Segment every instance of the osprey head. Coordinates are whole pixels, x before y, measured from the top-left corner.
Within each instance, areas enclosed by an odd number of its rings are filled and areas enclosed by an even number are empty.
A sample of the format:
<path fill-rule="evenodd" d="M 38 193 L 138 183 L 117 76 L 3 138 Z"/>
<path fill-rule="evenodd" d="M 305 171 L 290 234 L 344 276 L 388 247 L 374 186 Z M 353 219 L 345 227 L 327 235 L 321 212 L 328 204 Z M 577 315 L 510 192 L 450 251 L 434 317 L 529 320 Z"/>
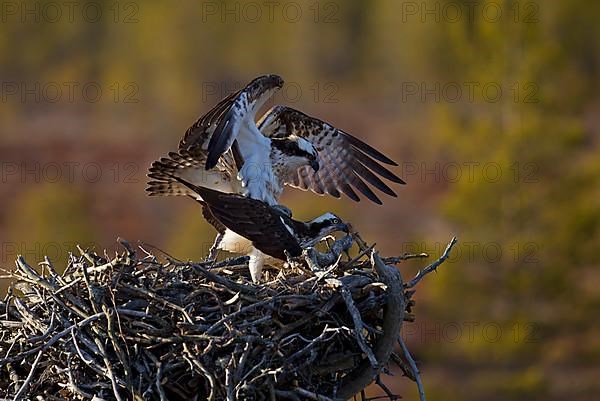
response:
<path fill-rule="evenodd" d="M 272 146 L 283 154 L 286 159 L 285 164 L 291 169 L 295 170 L 300 167 L 308 164 L 315 172 L 319 170 L 319 165 L 318 152 L 311 142 L 301 137 L 295 135 L 291 135 L 283 138 L 272 138 Z"/>
<path fill-rule="evenodd" d="M 308 222 L 307 226 L 313 237 L 316 241 L 319 241 L 326 236 L 334 232 L 339 231 L 349 232 L 349 227 L 343 222 L 341 218 L 332 213 L 328 212 Z"/>

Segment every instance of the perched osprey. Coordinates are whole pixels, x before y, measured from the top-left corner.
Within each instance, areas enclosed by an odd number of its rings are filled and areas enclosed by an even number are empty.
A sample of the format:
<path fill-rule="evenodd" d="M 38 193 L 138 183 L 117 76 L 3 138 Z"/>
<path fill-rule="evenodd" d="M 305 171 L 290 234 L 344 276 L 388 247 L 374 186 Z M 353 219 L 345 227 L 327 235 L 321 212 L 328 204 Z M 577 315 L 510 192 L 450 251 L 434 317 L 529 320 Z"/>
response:
<path fill-rule="evenodd" d="M 321 195 L 327 193 L 339 199 L 342 192 L 355 201 L 360 201 L 357 190 L 375 203 L 383 203 L 365 181 L 390 196 L 397 196 L 394 192 L 379 176 L 399 184 L 405 184 L 401 179 L 384 167 L 380 163 L 396 166 L 395 162 L 359 139 L 322 121 L 285 106 L 277 106 L 268 111 L 257 124 L 255 120 L 257 112 L 274 93 L 282 87 L 283 81 L 278 75 L 267 75 L 256 78 L 241 90 L 225 98 L 189 128 L 180 142 L 178 152 L 172 152 L 152 164 L 148 176 L 152 178 L 147 189 L 150 195 L 191 195 L 190 190 L 171 177 L 180 177 L 196 185 L 230 193 L 237 193 L 275 205 L 285 185 L 312 191 Z"/>
<path fill-rule="evenodd" d="M 196 199 L 202 199 L 203 215 L 223 236 L 218 248 L 231 252 L 248 254 L 250 256 L 249 267 L 252 279 L 256 282 L 260 280 L 263 266 L 268 256 L 285 261 L 286 257 L 285 250 L 292 256 L 300 256 L 303 249 L 315 245 L 328 235 L 337 231 L 348 232 L 348 226 L 337 216 L 332 213 L 327 213 L 307 222 L 303 222 L 292 219 L 290 214 L 278 206 L 272 206 L 264 202 L 237 194 L 225 193 L 202 187 L 198 187 L 176 176 L 176 180 L 197 194 Z"/>

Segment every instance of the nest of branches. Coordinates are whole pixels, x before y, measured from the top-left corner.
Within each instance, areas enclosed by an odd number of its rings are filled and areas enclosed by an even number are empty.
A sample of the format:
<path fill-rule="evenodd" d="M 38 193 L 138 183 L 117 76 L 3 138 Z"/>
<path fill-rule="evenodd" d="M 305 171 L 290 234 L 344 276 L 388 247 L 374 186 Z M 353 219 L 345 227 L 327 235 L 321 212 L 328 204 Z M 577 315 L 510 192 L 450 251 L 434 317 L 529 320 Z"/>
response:
<path fill-rule="evenodd" d="M 79 255 L 72 255 L 62 275 L 47 259 L 34 269 L 20 256 L 14 270 L 5 272 L 13 281 L 5 298 L 0 303 L 0 398 L 22 399 L 169 400 L 343 400 L 354 396 L 375 380 L 385 389 L 390 399 L 396 399 L 381 383 L 379 375 L 386 372 L 390 363 L 397 363 L 408 377 L 420 383 L 416 366 L 399 335 L 404 320 L 411 320 L 412 288 L 426 274 L 443 262 L 455 240 L 451 242 L 442 257 L 421 271 L 410 282 L 404 282 L 395 265 L 402 260 L 426 255 L 406 255 L 394 258 L 382 258 L 355 235 L 332 247 L 329 255 L 305 254 L 305 261 L 291 261 L 288 269 L 267 273 L 268 282 L 255 285 L 249 280 L 245 257 L 214 263 L 181 262 L 165 256 L 158 257 L 141 247 L 135 250 L 123 240 L 124 250 L 112 258 L 81 250 Z M 358 243 L 361 253 L 351 260 L 340 255 L 354 242 Z M 327 261 L 325 268 L 316 268 L 323 260 Z M 401 351 L 396 354 L 393 347 L 399 343 Z"/>

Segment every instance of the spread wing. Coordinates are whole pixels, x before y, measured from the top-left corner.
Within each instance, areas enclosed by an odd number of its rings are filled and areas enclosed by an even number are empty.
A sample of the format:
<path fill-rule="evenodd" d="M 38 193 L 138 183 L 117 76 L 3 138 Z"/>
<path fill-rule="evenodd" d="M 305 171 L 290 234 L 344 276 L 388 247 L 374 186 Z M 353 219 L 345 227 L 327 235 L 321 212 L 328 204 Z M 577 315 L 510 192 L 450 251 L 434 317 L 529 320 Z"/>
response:
<path fill-rule="evenodd" d="M 204 170 L 204 164 L 206 159 L 205 154 L 197 149 L 191 151 L 183 150 L 176 152 L 171 152 L 166 156 L 154 161 L 148 171 L 147 175 L 149 179 L 146 190 L 150 196 L 164 196 L 195 195 L 190 189 L 182 185 L 172 177 L 177 176 L 199 185 L 207 185 L 224 190 L 233 191 L 232 179 L 235 179 L 235 169 L 231 166 L 233 163 L 233 159 L 228 152 L 227 157 L 223 157 L 218 168 L 208 172 Z"/>
<path fill-rule="evenodd" d="M 286 218 L 283 213 L 261 201 L 245 197 L 241 195 L 216 191 L 203 187 L 199 187 L 177 177 L 173 177 L 179 182 L 200 195 L 205 206 L 209 209 L 211 217 L 215 219 L 225 227 L 250 240 L 256 248 L 266 254 L 286 261 L 285 249 L 293 256 L 299 256 L 302 250 L 295 236 L 290 231 L 292 227 L 285 224 Z"/>
<path fill-rule="evenodd" d="M 201 150 L 207 151 L 208 143 L 215 129 L 224 116 L 232 106 L 235 100 L 239 96 L 240 91 L 231 94 L 222 100 L 212 109 L 207 113 L 199 118 L 193 125 L 188 128 L 179 144 L 179 149 L 188 151 Z"/>
<path fill-rule="evenodd" d="M 318 194 L 329 194 L 337 198 L 341 197 L 340 192 L 345 194 L 354 201 L 360 201 L 357 190 L 373 202 L 380 204 L 383 203 L 365 182 L 365 181 L 386 194 L 395 197 L 395 193 L 380 177 L 399 184 L 406 183 L 381 164 L 397 166 L 395 162 L 372 147 L 359 139 L 320 120 L 309 116 L 297 110 L 283 106 L 276 106 L 264 116 L 259 124 L 259 128 L 263 135 L 270 137 L 285 137 L 291 135 L 302 137 L 311 142 L 318 152 L 320 169 L 316 172 L 308 166 L 301 167 L 297 172 L 288 178 L 285 184 L 305 190 L 310 190 Z"/>
<path fill-rule="evenodd" d="M 216 169 L 211 172 L 206 172 L 204 168 L 207 158 L 208 143 L 216 127 L 233 103 L 240 92 L 236 92 L 223 99 L 212 109 L 201 117 L 191 126 L 187 129 L 179 144 L 179 150 L 175 152 L 169 152 L 169 154 L 153 162 L 148 172 L 149 181 L 146 190 L 150 196 L 187 195 L 194 195 L 190 190 L 171 177 L 178 176 L 198 185 L 208 185 L 217 186 L 223 190 L 231 186 L 230 181 L 236 174 L 237 163 L 232 152 L 227 152 L 220 158 Z"/>
<path fill-rule="evenodd" d="M 231 103 L 224 111 L 210 138 L 208 146 L 208 154 L 205 169 L 209 170 L 216 165 L 221 155 L 231 147 L 235 140 L 239 138 L 241 142 L 257 142 L 252 138 L 261 135 L 255 127 L 255 117 L 257 112 L 268 99 L 280 88 L 283 83 L 281 77 L 274 75 L 265 75 L 255 79 L 239 92 L 231 99 Z"/>

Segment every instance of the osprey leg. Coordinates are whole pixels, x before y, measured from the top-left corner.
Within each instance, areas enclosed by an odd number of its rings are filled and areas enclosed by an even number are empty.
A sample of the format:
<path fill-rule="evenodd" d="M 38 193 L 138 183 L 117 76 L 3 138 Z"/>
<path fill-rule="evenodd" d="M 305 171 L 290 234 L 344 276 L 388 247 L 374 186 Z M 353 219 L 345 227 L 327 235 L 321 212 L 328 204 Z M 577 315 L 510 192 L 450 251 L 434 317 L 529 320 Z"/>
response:
<path fill-rule="evenodd" d="M 254 283 L 258 283 L 262 276 L 262 271 L 264 264 L 265 260 L 265 256 L 259 249 L 253 248 L 249 254 L 250 259 L 249 262 L 249 268 L 252 280 Z"/>
<path fill-rule="evenodd" d="M 219 247 L 223 239 L 224 235 L 224 234 L 219 233 L 216 237 L 213 244 L 210 249 L 208 255 L 206 259 L 207 262 L 214 262 L 218 253 L 219 249 Z"/>

